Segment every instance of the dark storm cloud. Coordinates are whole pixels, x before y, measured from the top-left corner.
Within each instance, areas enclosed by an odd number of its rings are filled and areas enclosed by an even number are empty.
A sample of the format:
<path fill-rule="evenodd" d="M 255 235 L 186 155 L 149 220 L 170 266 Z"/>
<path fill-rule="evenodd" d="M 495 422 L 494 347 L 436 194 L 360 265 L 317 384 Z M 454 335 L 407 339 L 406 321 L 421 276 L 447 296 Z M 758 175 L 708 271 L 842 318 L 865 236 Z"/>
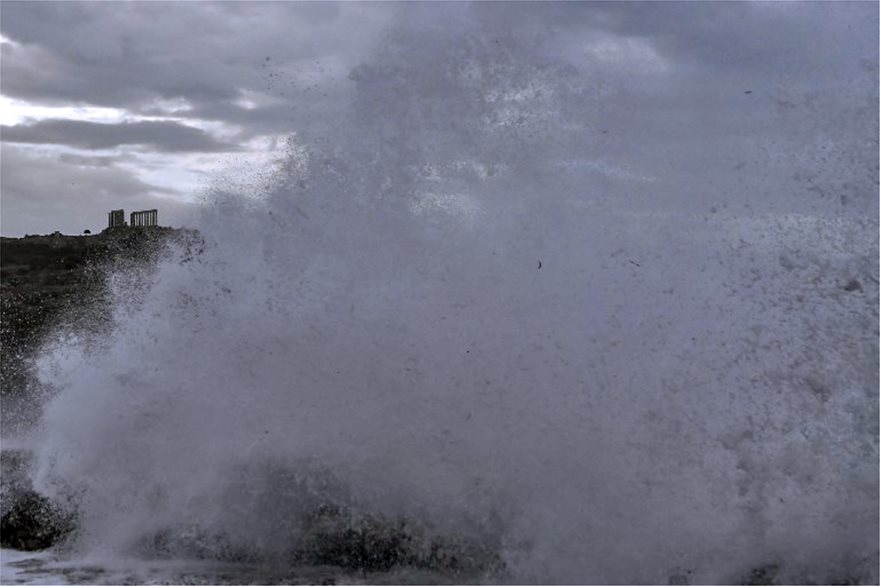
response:
<path fill-rule="evenodd" d="M 240 141 L 245 141 L 256 136 L 284 134 L 290 132 L 305 132 L 315 126 L 323 123 L 333 111 L 341 111 L 345 94 L 338 85 L 333 88 L 323 88 L 313 92 L 320 99 L 310 99 L 309 88 L 294 88 L 285 93 L 289 101 L 251 108 L 246 108 L 232 102 L 220 102 L 197 105 L 188 111 L 175 114 L 181 118 L 218 121 L 236 126 L 240 131 L 236 138 Z"/>
<path fill-rule="evenodd" d="M 57 144 L 93 150 L 100 149 L 110 149 L 124 145 L 144 145 L 154 151 L 165 152 L 213 152 L 237 150 L 237 146 L 218 141 L 202 130 L 170 121 L 148 121 L 119 123 L 113 124 L 61 119 L 50 119 L 27 124 L 2 127 L 2 142 L 41 144 Z"/>
<path fill-rule="evenodd" d="M 832 64 L 848 68 L 856 63 L 854 49 L 869 57 L 875 52 L 878 12 L 876 3 L 799 3 L 745 2 L 720 5 L 688 3 L 674 10 L 656 3 L 638 4 L 638 11 L 622 5 L 607 5 L 607 27 L 613 32 L 626 36 L 638 35 L 651 39 L 660 50 L 678 61 L 708 67 L 759 73 L 778 70 L 781 64 L 788 73 L 804 76 L 816 73 L 816 69 Z"/>
<path fill-rule="evenodd" d="M 79 103 L 126 108 L 133 111 L 155 111 L 155 101 L 182 99 L 191 107 L 188 114 L 241 125 L 244 136 L 291 131 L 309 118 L 301 104 L 317 101 L 303 92 L 322 63 L 333 63 L 343 76 L 366 57 L 387 24 L 447 26 L 456 20 L 480 35 L 515 36 L 528 29 L 545 36 L 546 50 L 605 77 L 604 84 L 627 82 L 633 92 L 652 95 L 689 84 L 686 90 L 706 108 L 714 107 L 712 93 L 766 89 L 775 84 L 833 87 L 854 76 L 865 76 L 876 59 L 877 6 L 873 4 L 725 3 L 480 3 L 472 5 L 417 5 L 290 3 L 43 3 L 3 2 L 2 34 L 17 44 L 3 44 L 3 94 L 41 103 Z M 621 41 L 639 41 L 665 60 L 664 80 L 649 81 L 631 78 L 614 60 L 603 67 L 582 46 L 600 35 L 610 35 Z M 271 95 L 290 103 L 244 108 L 235 102 L 248 91 Z"/>
<path fill-rule="evenodd" d="M 527 3 L 503 6 L 493 3 L 479 3 L 475 7 L 490 31 L 496 33 L 530 27 L 549 33 L 562 34 L 566 42 L 574 40 L 567 34 L 584 35 L 593 32 L 606 32 L 625 39 L 643 39 L 670 60 L 698 74 L 716 74 L 722 71 L 739 71 L 756 74 L 774 70 L 784 65 L 788 73 L 804 76 L 815 74 L 817 69 L 829 64 L 846 68 L 859 65 L 856 50 L 871 59 L 876 52 L 878 9 L 877 3 L 793 2 L 732 2 L 728 3 L 654 2 Z"/>
<path fill-rule="evenodd" d="M 84 103 L 133 109 L 150 106 L 154 100 L 182 98 L 196 104 L 223 103 L 238 97 L 243 89 L 264 90 L 268 79 L 266 66 L 293 67 L 319 59 L 344 55 L 363 42 L 364 30 L 389 10 L 381 6 L 367 7 L 293 3 L 110 3 L 106 4 L 3 2 L 1 33 L 16 43 L 3 46 L 3 93 L 13 97 L 46 103 Z"/>
<path fill-rule="evenodd" d="M 124 155 L 102 155 L 94 156 L 66 153 L 60 153 L 57 157 L 61 162 L 82 167 L 111 167 L 121 162 L 137 160 L 133 157 Z"/>

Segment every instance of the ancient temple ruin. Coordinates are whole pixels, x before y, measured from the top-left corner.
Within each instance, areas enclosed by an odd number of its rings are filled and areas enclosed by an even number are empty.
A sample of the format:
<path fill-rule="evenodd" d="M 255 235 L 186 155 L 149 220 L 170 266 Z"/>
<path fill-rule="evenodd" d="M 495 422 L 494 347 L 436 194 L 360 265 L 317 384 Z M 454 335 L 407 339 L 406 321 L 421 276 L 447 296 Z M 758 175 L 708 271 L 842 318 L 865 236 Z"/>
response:
<path fill-rule="evenodd" d="M 130 218 L 130 226 L 134 227 L 137 226 L 158 226 L 158 213 L 156 209 L 152 210 L 136 211 L 131 213 Z"/>
<path fill-rule="evenodd" d="M 111 210 L 109 213 L 109 222 L 108 227 L 111 228 L 126 226 L 125 219 L 124 209 L 119 209 L 117 210 Z"/>
<path fill-rule="evenodd" d="M 126 225 L 125 218 L 125 213 L 123 209 L 109 211 L 109 222 L 108 227 L 113 228 L 129 226 L 135 227 L 158 226 L 158 211 L 155 209 L 149 210 L 135 211 L 130 214 L 130 222 Z"/>

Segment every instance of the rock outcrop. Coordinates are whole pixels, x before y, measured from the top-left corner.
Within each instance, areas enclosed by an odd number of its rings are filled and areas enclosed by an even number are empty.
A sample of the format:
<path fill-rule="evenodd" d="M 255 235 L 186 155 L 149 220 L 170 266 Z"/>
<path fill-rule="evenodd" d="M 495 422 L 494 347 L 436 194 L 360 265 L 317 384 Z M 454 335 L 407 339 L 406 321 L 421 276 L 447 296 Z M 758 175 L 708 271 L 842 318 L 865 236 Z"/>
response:
<path fill-rule="evenodd" d="M 74 516 L 55 504 L 45 497 L 31 490 L 23 493 L 0 519 L 0 546 L 27 551 L 32 551 L 46 549 L 60 543 L 74 530 Z"/>

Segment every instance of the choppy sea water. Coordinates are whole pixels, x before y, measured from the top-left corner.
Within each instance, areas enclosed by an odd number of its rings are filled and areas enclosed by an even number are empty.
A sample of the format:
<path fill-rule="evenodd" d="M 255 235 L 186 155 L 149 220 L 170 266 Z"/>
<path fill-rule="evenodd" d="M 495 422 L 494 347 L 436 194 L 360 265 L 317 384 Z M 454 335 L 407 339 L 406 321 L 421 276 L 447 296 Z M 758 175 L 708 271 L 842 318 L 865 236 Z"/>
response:
<path fill-rule="evenodd" d="M 50 552 L 24 552 L 3 548 L 0 552 L 2 567 L 0 583 L 9 586 L 20 584 L 51 585 L 70 584 L 286 584 L 451 584 L 464 582 L 473 583 L 480 581 L 475 577 L 449 576 L 440 573 L 407 569 L 384 572 L 354 572 L 328 566 L 302 566 L 282 569 L 255 565 L 188 560 L 148 561 L 137 559 L 92 560 L 66 557 Z"/>

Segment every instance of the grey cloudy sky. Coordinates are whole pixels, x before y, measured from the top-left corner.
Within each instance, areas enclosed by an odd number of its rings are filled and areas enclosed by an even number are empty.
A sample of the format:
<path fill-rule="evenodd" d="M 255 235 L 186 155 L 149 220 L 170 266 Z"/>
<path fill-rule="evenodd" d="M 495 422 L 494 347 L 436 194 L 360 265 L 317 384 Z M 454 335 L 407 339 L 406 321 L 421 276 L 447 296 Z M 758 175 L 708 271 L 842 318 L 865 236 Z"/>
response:
<path fill-rule="evenodd" d="M 184 223 L 187 209 L 219 183 L 252 190 L 284 154 L 285 138 L 292 133 L 317 133 L 340 104 L 358 69 L 386 46 L 390 32 L 430 26 L 467 27 L 471 35 L 511 40 L 526 32 L 544 37 L 539 49 L 590 85 L 582 97 L 596 101 L 594 158 L 584 161 L 607 179 L 631 181 L 635 192 L 667 175 L 676 177 L 682 197 L 699 190 L 709 206 L 728 204 L 732 188 L 812 193 L 808 199 L 766 198 L 768 211 L 818 213 L 839 204 L 841 213 L 876 217 L 878 41 L 878 6 L 875 2 L 801 3 L 528 3 L 438 4 L 319 3 L 7 2 L 0 4 L 2 124 L 2 235 L 102 229 L 109 208 L 159 208 L 161 224 Z"/>

